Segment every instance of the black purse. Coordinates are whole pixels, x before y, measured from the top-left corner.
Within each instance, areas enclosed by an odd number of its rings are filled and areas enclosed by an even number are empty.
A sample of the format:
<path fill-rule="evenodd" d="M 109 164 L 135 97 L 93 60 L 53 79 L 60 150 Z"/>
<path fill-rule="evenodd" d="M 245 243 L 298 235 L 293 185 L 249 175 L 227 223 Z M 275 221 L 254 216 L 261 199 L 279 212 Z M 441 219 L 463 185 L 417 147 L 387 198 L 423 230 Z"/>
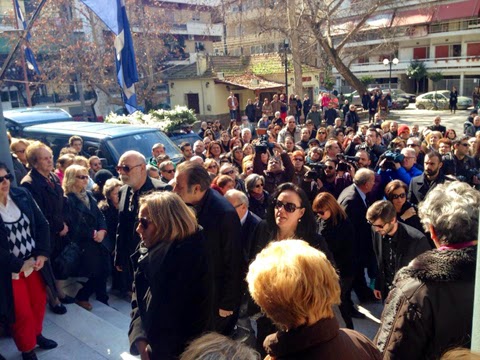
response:
<path fill-rule="evenodd" d="M 65 247 L 61 253 L 55 259 L 52 264 L 56 277 L 60 279 L 65 279 L 69 277 L 74 276 L 78 273 L 80 266 L 81 262 L 82 250 L 78 244 L 74 241 L 70 241 Z"/>

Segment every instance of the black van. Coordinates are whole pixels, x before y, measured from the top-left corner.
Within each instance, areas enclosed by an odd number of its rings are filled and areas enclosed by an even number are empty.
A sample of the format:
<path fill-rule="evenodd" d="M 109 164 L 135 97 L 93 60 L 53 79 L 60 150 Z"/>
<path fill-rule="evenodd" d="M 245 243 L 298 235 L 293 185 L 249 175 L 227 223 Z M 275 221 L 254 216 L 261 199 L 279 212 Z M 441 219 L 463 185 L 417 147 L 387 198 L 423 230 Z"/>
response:
<path fill-rule="evenodd" d="M 36 139 L 43 142 L 52 148 L 55 160 L 57 158 L 60 150 L 68 144 L 68 140 L 71 136 L 76 135 L 81 136 L 84 142 L 83 149 L 91 155 L 97 155 L 102 159 L 103 167 L 115 173 L 115 168 L 121 155 L 129 150 L 135 150 L 141 153 L 148 159 L 151 155 L 152 146 L 157 143 L 162 143 L 165 147 L 166 152 L 175 164 L 182 159 L 182 155 L 178 147 L 162 132 L 155 128 L 139 126 L 104 123 L 80 122 L 68 121 L 70 122 L 62 122 L 29 126 L 23 129 L 23 136 L 28 139 Z"/>
<path fill-rule="evenodd" d="M 23 128 L 34 125 L 66 121 L 72 121 L 73 119 L 71 115 L 66 111 L 60 108 L 48 107 L 37 108 L 24 108 L 4 111 L 3 113 L 7 130 L 14 137 L 23 137 Z"/>

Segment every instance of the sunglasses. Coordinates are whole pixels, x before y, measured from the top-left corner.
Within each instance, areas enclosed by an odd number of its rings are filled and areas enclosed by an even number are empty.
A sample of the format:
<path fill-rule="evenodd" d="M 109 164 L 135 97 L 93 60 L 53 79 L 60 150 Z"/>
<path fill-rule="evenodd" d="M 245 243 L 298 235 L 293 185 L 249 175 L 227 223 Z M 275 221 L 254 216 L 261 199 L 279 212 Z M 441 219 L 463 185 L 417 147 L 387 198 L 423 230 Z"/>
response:
<path fill-rule="evenodd" d="M 78 176 L 74 176 L 78 179 L 84 180 L 88 179 L 89 176 L 85 175 L 76 175 Z"/>
<path fill-rule="evenodd" d="M 317 214 L 321 216 L 325 215 L 325 212 L 323 211 L 318 211 Z"/>
<path fill-rule="evenodd" d="M 9 174 L 3 175 L 5 176 L 0 176 L 0 183 L 3 183 L 4 180 L 12 181 L 14 177 L 13 174 L 7 173 Z"/>
<path fill-rule="evenodd" d="M 150 220 L 144 217 L 142 217 L 137 220 L 137 224 L 140 225 L 145 231 L 148 228 L 151 222 Z"/>
<path fill-rule="evenodd" d="M 116 171 L 119 172 L 120 170 L 124 172 L 125 173 L 129 173 L 133 168 L 138 167 L 143 165 L 141 164 L 139 164 L 131 167 L 127 165 L 117 166 L 116 167 Z"/>
<path fill-rule="evenodd" d="M 26 150 L 24 148 L 23 150 L 19 150 L 13 151 L 16 153 L 25 153 Z"/>
<path fill-rule="evenodd" d="M 326 134 L 326 132 L 318 132 L 318 134 Z"/>
<path fill-rule="evenodd" d="M 406 198 L 406 194 L 404 193 L 400 193 L 402 194 L 396 194 L 392 195 L 391 199 L 392 197 L 392 201 L 393 200 L 400 198 L 402 199 Z"/>
<path fill-rule="evenodd" d="M 465 147 L 469 147 L 471 145 L 468 143 L 461 143 L 460 145 Z"/>
<path fill-rule="evenodd" d="M 291 203 L 283 203 L 282 201 L 276 200 L 274 203 L 274 207 L 279 210 L 280 209 L 283 207 L 287 212 L 292 213 L 296 211 L 298 209 L 302 209 L 302 207 L 297 207 L 295 204 Z"/>
<path fill-rule="evenodd" d="M 233 168 L 232 170 L 226 171 L 221 174 L 223 175 L 232 175 L 234 172 Z"/>
<path fill-rule="evenodd" d="M 173 169 L 169 170 L 162 170 L 162 172 L 169 173 L 170 174 L 175 172 L 175 170 Z"/>
<path fill-rule="evenodd" d="M 409 144 L 406 146 L 411 147 L 419 147 L 419 145 L 413 144 Z"/>
<path fill-rule="evenodd" d="M 302 158 L 295 158 L 294 161 L 302 161 L 303 163 L 304 159 Z"/>
<path fill-rule="evenodd" d="M 208 166 L 208 169 L 215 168 L 219 167 L 215 164 L 213 165 Z"/>
<path fill-rule="evenodd" d="M 262 183 L 258 184 L 256 184 L 255 187 L 256 188 L 264 187 L 264 184 Z"/>

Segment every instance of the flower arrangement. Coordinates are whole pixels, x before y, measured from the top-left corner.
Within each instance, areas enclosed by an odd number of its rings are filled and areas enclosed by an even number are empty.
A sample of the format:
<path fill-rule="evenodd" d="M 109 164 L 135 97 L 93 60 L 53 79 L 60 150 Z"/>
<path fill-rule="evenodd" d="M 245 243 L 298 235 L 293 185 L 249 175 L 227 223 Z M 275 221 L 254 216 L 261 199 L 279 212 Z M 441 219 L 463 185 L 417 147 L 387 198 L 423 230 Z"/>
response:
<path fill-rule="evenodd" d="M 140 125 L 155 127 L 165 132 L 171 132 L 182 129 L 183 127 L 194 124 L 197 120 L 194 110 L 189 109 L 185 106 L 180 106 L 176 105 L 174 109 L 168 110 L 163 109 L 150 111 L 147 115 L 139 111 L 129 115 L 118 115 L 114 113 L 110 113 L 105 119 L 105 123 Z"/>

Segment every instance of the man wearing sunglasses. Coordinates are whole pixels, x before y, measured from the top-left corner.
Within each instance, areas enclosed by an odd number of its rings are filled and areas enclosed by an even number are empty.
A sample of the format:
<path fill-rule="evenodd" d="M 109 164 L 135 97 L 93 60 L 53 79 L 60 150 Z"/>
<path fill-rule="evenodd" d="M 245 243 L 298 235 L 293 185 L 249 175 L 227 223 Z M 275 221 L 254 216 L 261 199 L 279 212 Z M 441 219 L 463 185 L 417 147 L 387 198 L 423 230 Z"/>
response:
<path fill-rule="evenodd" d="M 469 156 L 470 145 L 468 141 L 470 137 L 464 136 L 454 142 L 454 148 L 453 155 L 448 159 L 444 159 L 443 172 L 447 175 L 452 175 L 456 177 L 460 180 L 466 182 L 472 186 L 480 184 L 478 177 L 476 175 L 478 171 L 473 157 Z"/>
<path fill-rule="evenodd" d="M 116 169 L 122 182 L 124 183 L 119 192 L 118 219 L 118 225 L 116 237 L 115 260 L 116 271 L 123 272 L 126 288 L 121 290 L 130 291 L 133 278 L 133 271 L 130 260 L 130 256 L 134 253 L 137 246 L 140 241 L 139 235 L 135 232 L 135 223 L 138 217 L 139 206 L 138 201 L 141 196 L 152 191 L 171 191 L 172 187 L 159 180 L 148 177 L 146 166 L 146 159 L 142 154 L 136 151 L 126 151 L 120 158 Z"/>
<path fill-rule="evenodd" d="M 378 275 L 375 282 L 374 297 L 385 300 L 388 293 L 393 287 L 393 280 L 398 270 L 403 267 L 408 265 L 415 257 L 426 251 L 431 250 L 431 246 L 423 233 L 416 229 L 403 223 L 398 222 L 395 209 L 392 203 L 386 200 L 378 201 L 371 205 L 367 211 L 367 219 L 372 228 L 373 247 L 378 265 Z"/>
<path fill-rule="evenodd" d="M 174 178 L 175 174 L 175 170 L 174 163 L 171 161 L 163 161 L 159 166 L 160 176 L 160 180 L 166 184 L 167 184 Z"/>

